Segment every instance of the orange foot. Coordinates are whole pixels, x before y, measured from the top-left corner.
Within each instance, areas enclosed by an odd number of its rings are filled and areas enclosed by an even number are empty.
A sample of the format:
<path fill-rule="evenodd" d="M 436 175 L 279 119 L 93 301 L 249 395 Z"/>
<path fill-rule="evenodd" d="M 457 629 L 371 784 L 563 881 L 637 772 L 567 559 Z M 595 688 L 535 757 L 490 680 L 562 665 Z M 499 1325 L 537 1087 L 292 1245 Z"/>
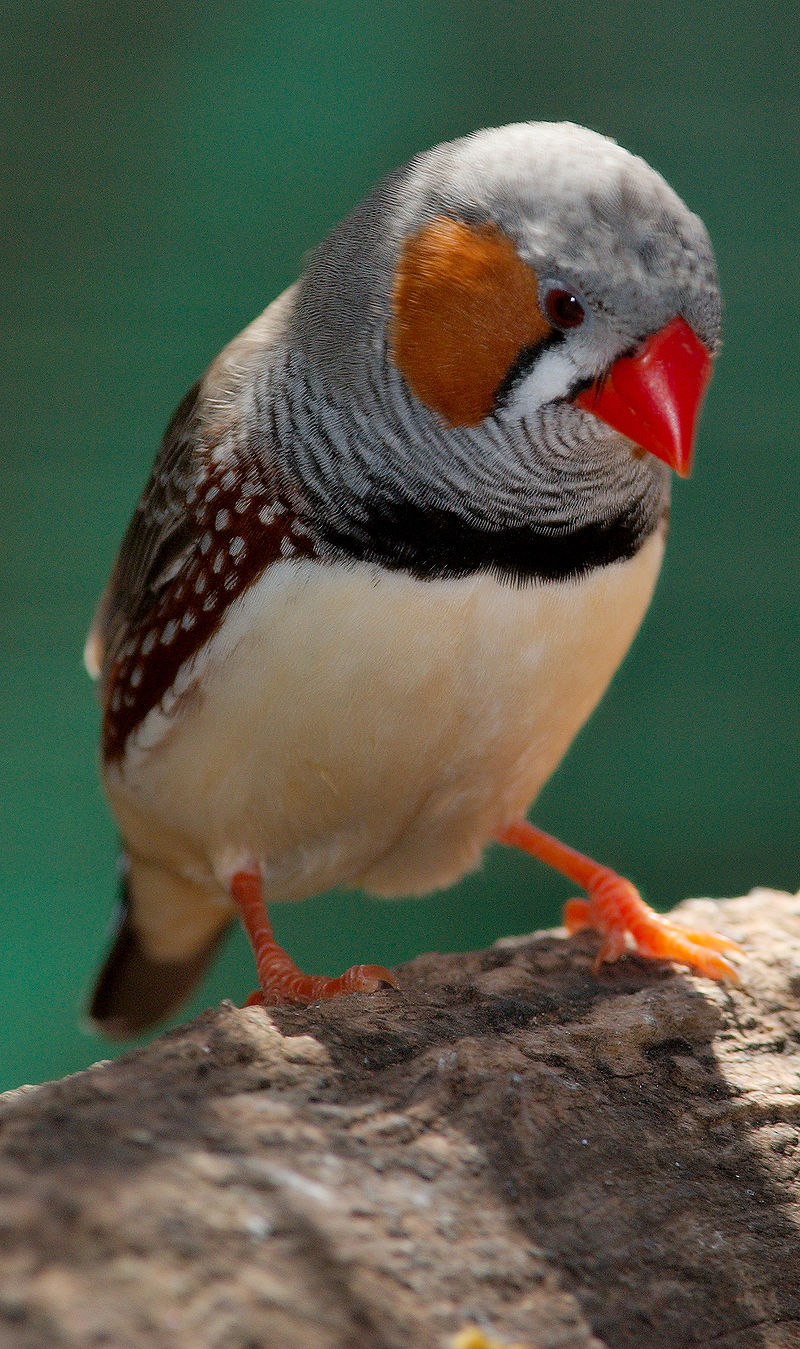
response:
<path fill-rule="evenodd" d="M 304 975 L 276 942 L 263 902 L 260 877 L 254 872 L 237 872 L 231 880 L 231 895 L 237 905 L 255 957 L 260 988 L 247 998 L 244 1006 L 259 1005 L 276 1006 L 286 1003 L 304 1004 L 355 992 L 373 992 L 383 986 L 398 987 L 396 979 L 390 971 L 377 965 L 355 965 L 338 977 Z"/>
<path fill-rule="evenodd" d="M 690 930 L 657 913 L 646 904 L 632 884 L 615 873 L 570 848 L 523 820 L 517 820 L 496 835 L 500 841 L 520 848 L 556 869 L 588 891 L 589 899 L 568 901 L 564 909 L 564 923 L 571 934 L 587 927 L 600 932 L 603 940 L 594 963 L 595 974 L 604 962 L 615 961 L 630 947 L 644 957 L 667 959 L 683 964 L 712 979 L 739 982 L 737 971 L 720 953 L 742 951 L 735 942 L 711 932 Z"/>

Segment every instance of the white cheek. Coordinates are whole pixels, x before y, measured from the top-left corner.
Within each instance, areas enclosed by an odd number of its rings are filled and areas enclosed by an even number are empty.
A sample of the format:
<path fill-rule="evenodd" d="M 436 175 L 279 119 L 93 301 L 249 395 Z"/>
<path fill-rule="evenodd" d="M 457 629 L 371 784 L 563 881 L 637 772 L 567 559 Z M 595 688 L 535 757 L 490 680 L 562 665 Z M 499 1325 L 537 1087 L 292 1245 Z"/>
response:
<path fill-rule="evenodd" d="M 558 345 L 543 352 L 528 375 L 517 383 L 504 403 L 503 411 L 505 415 L 518 419 L 533 414 L 546 404 L 565 397 L 567 393 L 577 380 L 586 377 L 563 345 Z"/>
<path fill-rule="evenodd" d="M 540 411 L 545 405 L 566 398 L 570 390 L 580 382 L 591 381 L 602 371 L 609 369 L 620 352 L 621 346 L 619 339 L 615 334 L 595 322 L 566 336 L 564 341 L 545 349 L 536 361 L 529 374 L 519 381 L 505 401 L 502 413 L 514 419 L 528 417 Z"/>

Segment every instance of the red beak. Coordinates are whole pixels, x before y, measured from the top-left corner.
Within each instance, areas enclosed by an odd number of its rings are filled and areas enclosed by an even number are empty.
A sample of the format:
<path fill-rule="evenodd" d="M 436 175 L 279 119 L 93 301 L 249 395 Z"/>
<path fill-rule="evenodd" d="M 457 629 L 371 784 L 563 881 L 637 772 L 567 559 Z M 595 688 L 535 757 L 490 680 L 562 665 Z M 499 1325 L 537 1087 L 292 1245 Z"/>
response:
<path fill-rule="evenodd" d="M 695 429 L 701 404 L 710 378 L 712 365 L 710 353 L 682 317 L 676 316 L 660 330 L 647 339 L 633 356 L 618 358 L 606 377 L 576 395 L 574 403 L 605 422 L 647 451 L 664 461 L 681 476 L 688 476 L 691 466 Z"/>

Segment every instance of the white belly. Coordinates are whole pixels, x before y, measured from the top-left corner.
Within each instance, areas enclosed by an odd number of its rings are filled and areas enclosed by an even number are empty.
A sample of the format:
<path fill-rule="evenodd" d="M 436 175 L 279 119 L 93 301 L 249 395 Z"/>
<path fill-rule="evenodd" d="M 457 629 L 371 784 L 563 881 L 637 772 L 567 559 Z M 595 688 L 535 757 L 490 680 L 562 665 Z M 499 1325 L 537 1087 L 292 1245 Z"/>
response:
<path fill-rule="evenodd" d="M 329 567 L 302 560 L 275 564 L 235 607 L 188 672 L 188 692 L 177 714 L 149 713 L 121 765 L 108 771 L 106 786 L 129 846 L 138 856 L 220 887 L 244 864 L 260 866 L 267 900 L 303 897 L 334 885 L 354 884 L 384 895 L 423 892 L 448 884 L 476 863 L 492 831 L 528 807 L 598 700 L 641 623 L 660 567 L 664 539 L 656 533 L 632 560 L 601 569 L 579 581 L 514 587 L 485 576 L 452 581 L 420 581 L 363 564 Z"/>

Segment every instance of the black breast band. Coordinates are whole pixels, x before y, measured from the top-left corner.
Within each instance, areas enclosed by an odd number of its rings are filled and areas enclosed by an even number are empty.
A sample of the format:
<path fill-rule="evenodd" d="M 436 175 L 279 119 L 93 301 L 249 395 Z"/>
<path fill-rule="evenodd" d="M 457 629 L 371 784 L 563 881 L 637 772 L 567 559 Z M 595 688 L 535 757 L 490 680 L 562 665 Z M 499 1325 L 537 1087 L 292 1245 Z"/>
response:
<path fill-rule="evenodd" d="M 452 512 L 405 503 L 382 503 L 350 529 L 338 522 L 336 529 L 317 520 L 314 531 L 340 554 L 379 564 L 391 570 L 404 570 L 421 579 L 462 577 L 478 573 L 492 573 L 513 582 L 560 581 L 580 576 L 593 569 L 633 557 L 657 525 L 660 512 L 648 508 L 649 502 L 636 501 L 608 520 L 586 523 L 570 530 L 538 529 L 532 526 L 509 526 L 493 529 L 473 524 Z"/>

